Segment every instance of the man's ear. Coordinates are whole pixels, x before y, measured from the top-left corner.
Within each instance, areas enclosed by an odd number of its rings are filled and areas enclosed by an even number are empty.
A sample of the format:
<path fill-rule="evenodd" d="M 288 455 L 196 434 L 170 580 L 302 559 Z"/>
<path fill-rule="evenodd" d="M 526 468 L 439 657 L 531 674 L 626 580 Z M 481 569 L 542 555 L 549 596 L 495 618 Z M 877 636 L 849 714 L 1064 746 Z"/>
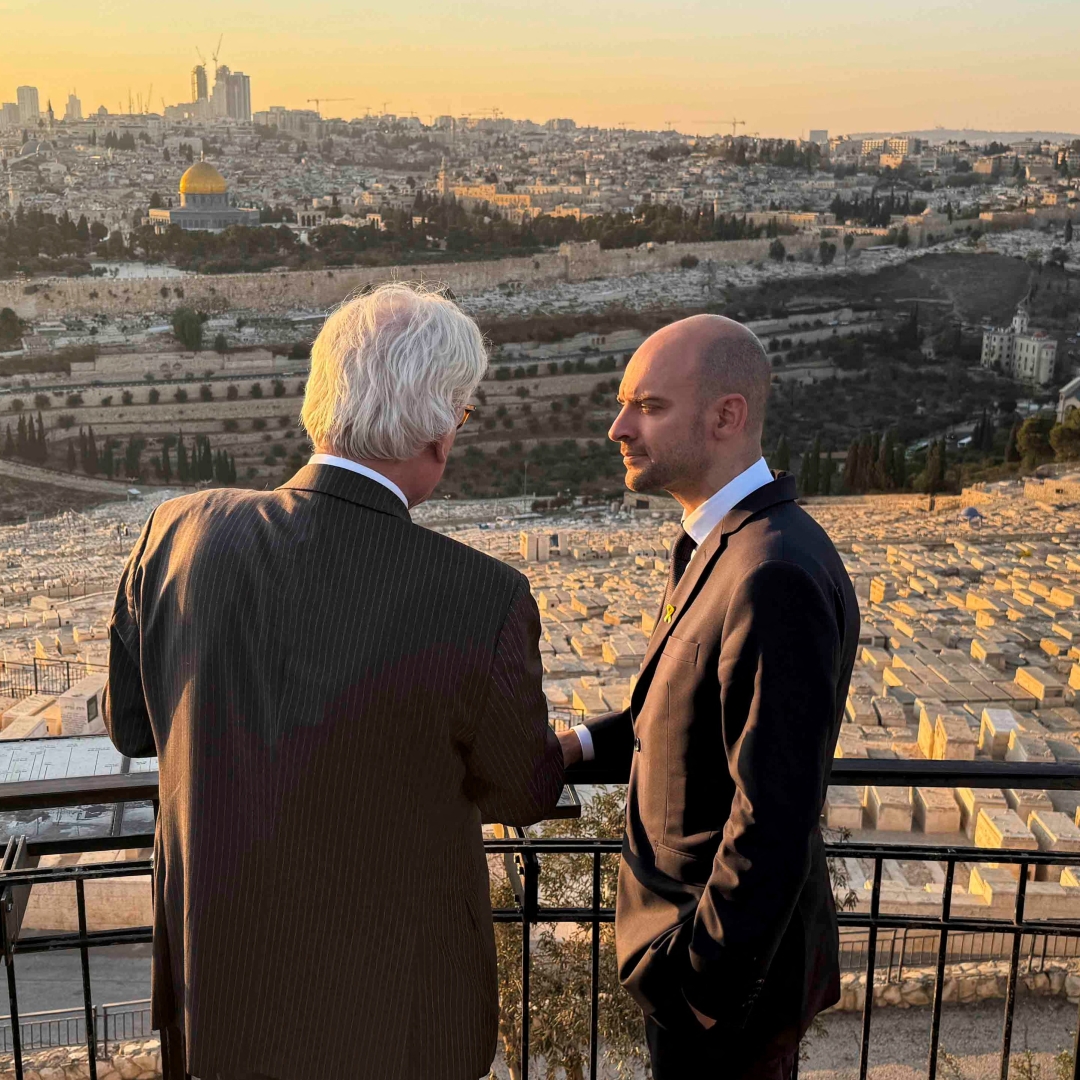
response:
<path fill-rule="evenodd" d="M 744 396 L 740 394 L 730 394 L 720 399 L 717 406 L 716 419 L 716 425 L 717 435 L 728 436 L 739 433 L 745 429 L 748 418 L 748 405 Z"/>
<path fill-rule="evenodd" d="M 436 461 L 442 466 L 446 463 L 450 451 L 454 442 L 456 431 L 452 431 L 429 445 Z"/>

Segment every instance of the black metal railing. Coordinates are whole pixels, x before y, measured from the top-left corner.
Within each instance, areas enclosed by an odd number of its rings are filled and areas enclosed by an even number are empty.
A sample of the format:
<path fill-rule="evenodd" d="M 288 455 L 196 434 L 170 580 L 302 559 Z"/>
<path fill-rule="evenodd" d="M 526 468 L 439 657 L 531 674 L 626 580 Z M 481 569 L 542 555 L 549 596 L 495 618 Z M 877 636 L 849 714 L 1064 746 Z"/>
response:
<path fill-rule="evenodd" d="M 86 1018 L 82 1009 L 59 1009 L 24 1013 L 19 1018 L 19 1041 L 24 1052 L 86 1044 Z M 93 1028 L 97 1035 L 99 1058 L 108 1056 L 110 1047 L 124 1041 L 149 1037 L 153 1034 L 149 998 L 136 1001 L 109 1003 L 92 1007 Z M 12 1054 L 14 1043 L 11 1016 L 0 1016 L 0 1053 Z"/>
<path fill-rule="evenodd" d="M 92 674 L 107 674 L 107 667 L 82 661 L 46 658 L 34 658 L 31 662 L 0 660 L 0 696 L 20 698 L 38 694 L 57 696 L 65 692 L 82 679 Z"/>
<path fill-rule="evenodd" d="M 859 935 L 865 983 L 858 1068 L 860 1080 L 868 1075 L 876 986 L 892 977 L 897 942 L 920 942 L 917 957 L 935 972 L 927 1077 L 937 1080 L 947 968 L 959 956 L 974 955 L 975 942 L 999 942 L 1008 967 L 1000 1046 L 1000 1077 L 1007 1080 L 1012 1059 L 1013 1025 L 1021 973 L 1053 954 L 1054 942 L 1068 940 L 1067 955 L 1073 955 L 1080 935 L 1080 919 L 1032 919 L 1027 906 L 1028 873 L 1040 867 L 1080 866 L 1080 852 L 1046 851 L 841 841 L 825 845 L 829 858 L 858 860 L 873 868 L 866 902 L 838 912 L 843 935 Z M 614 922 L 610 873 L 622 847 L 620 839 L 528 836 L 520 830 L 503 830 L 501 837 L 484 840 L 487 853 L 503 857 L 513 894 L 492 910 L 497 927 L 520 936 L 515 951 L 520 1014 L 517 1021 L 518 1075 L 527 1080 L 535 1060 L 533 1028 L 537 1006 L 529 991 L 537 973 L 534 956 L 539 928 L 551 924 L 584 926 L 587 935 L 588 1037 L 582 1039 L 584 1075 L 596 1080 L 601 1063 L 601 1010 L 610 1006 L 610 997 L 601 994 L 604 927 Z M 0 871 L 0 909 L 10 1009 L 11 1052 L 17 1080 L 24 1076 L 22 1053 L 31 1047 L 22 1041 L 15 973 L 18 956 L 67 948 L 78 951 L 82 966 L 83 1031 L 91 1076 L 96 1080 L 98 1053 L 107 1042 L 93 1000 L 88 953 L 92 948 L 150 942 L 150 926 L 91 931 L 87 929 L 85 883 L 153 874 L 152 860 L 46 867 L 34 865 L 42 855 L 152 846 L 151 834 L 43 841 L 9 838 Z M 832 772 L 833 783 L 1058 789 L 1080 788 L 1080 766 L 976 762 L 840 761 Z M 0 811 L 156 799 L 156 773 L 5 785 L 0 790 Z M 915 914 L 883 910 L 883 869 L 889 859 L 944 865 L 944 881 L 937 911 Z M 989 863 L 1015 868 L 1015 896 L 1010 912 L 953 913 L 953 897 L 958 868 Z M 20 924 L 32 885 L 74 882 L 79 928 L 74 932 L 25 935 Z M 549 900 L 554 868 L 567 856 L 587 864 L 581 903 L 553 903 Z M 1080 1047 L 1074 1045 L 1071 1066 L 1074 1080 L 1080 1080 Z"/>

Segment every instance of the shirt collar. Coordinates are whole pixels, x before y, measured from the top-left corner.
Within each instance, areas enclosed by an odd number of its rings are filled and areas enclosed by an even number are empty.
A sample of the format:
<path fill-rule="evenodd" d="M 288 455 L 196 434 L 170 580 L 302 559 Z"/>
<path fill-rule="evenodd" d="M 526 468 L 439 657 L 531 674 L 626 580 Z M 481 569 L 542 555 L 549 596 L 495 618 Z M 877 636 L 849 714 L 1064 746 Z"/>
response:
<path fill-rule="evenodd" d="M 316 465 L 330 465 L 349 470 L 366 477 L 380 484 L 395 494 L 408 510 L 408 501 L 405 495 L 398 485 L 384 475 L 353 460 L 325 453 L 314 453 L 309 459 L 309 464 Z"/>
<path fill-rule="evenodd" d="M 763 456 L 751 466 L 738 475 L 692 512 L 684 516 L 681 527 L 700 546 L 713 530 L 721 523 L 728 512 L 755 491 L 772 482 L 774 478 Z"/>

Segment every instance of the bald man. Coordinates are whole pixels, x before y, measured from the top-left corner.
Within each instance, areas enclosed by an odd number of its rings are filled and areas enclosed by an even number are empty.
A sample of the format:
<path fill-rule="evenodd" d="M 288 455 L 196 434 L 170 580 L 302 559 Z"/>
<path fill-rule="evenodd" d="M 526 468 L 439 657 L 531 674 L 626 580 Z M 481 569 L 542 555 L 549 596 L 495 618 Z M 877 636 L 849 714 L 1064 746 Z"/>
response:
<path fill-rule="evenodd" d="M 675 323 L 647 339 L 629 362 L 618 394 L 621 410 L 608 435 L 620 444 L 630 490 L 668 490 L 683 507 L 682 529 L 674 546 L 665 596 L 628 710 L 594 718 L 560 736 L 566 761 L 581 779 L 629 773 L 626 825 L 617 899 L 616 936 L 621 979 L 643 1011 L 655 1080 L 716 1077 L 734 1080 L 786 1080 L 793 1072 L 799 1041 L 817 1012 L 839 999 L 838 934 L 819 821 L 859 636 L 858 603 L 842 563 L 827 535 L 797 504 L 794 477 L 771 473 L 762 457 L 761 436 L 770 383 L 769 361 L 759 341 L 744 326 L 717 316 L 698 316 Z"/>

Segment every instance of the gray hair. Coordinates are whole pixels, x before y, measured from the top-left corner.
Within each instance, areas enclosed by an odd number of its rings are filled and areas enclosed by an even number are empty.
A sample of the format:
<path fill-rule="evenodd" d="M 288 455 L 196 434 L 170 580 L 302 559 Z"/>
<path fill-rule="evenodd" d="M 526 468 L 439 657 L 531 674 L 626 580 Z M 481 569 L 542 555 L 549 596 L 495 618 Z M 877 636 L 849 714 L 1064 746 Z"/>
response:
<path fill-rule="evenodd" d="M 313 345 L 301 421 L 316 448 L 352 459 L 407 460 L 454 429 L 459 424 L 464 406 L 483 376 L 489 360 L 478 324 L 443 295 L 425 286 L 393 282 L 343 302 L 327 319 Z"/>

